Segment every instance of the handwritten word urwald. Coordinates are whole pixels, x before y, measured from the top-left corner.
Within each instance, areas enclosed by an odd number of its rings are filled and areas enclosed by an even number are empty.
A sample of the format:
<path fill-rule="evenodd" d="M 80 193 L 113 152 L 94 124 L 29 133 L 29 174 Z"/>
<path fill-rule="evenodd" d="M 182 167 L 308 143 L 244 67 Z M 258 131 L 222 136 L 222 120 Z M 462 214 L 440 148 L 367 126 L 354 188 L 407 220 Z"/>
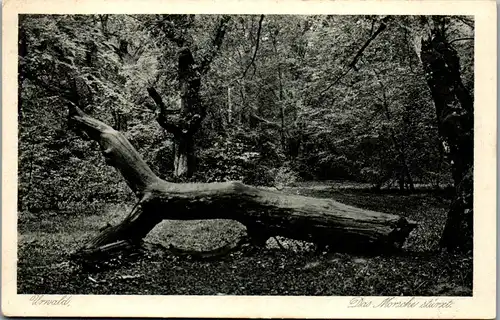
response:
<path fill-rule="evenodd" d="M 30 297 L 30 301 L 32 305 L 42 306 L 40 305 L 49 306 L 69 306 L 71 301 L 71 296 L 64 295 L 63 297 L 59 298 L 50 298 L 46 297 L 43 295 L 34 295 Z"/>
<path fill-rule="evenodd" d="M 349 302 L 348 308 L 427 308 L 431 309 L 442 308 L 452 308 L 454 301 L 451 299 L 443 299 L 435 298 L 421 299 L 417 299 L 413 297 L 404 298 L 398 297 L 390 297 L 386 298 L 381 301 L 375 301 L 372 299 L 361 297 L 354 297 Z"/>

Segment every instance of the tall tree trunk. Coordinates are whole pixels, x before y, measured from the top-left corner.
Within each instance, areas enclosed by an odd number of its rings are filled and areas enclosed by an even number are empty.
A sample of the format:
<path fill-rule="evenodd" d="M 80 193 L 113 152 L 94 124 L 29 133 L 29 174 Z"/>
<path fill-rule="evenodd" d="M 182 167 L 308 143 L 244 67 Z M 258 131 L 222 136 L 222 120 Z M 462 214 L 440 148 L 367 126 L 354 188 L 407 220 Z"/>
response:
<path fill-rule="evenodd" d="M 410 119 L 410 112 L 411 104 L 405 104 L 405 112 L 403 115 L 404 133 L 404 137 L 401 138 L 401 154 L 404 166 L 405 174 L 406 179 L 408 184 L 407 184 L 409 192 L 414 192 L 415 188 L 413 180 L 408 163 L 407 150 L 408 152 L 408 136 L 412 136 L 414 128 L 412 126 Z"/>
<path fill-rule="evenodd" d="M 461 80 L 459 59 L 456 50 L 448 43 L 444 33 L 445 17 L 436 17 L 425 18 L 431 27 L 428 34 L 421 39 L 421 46 L 420 57 L 429 87 L 435 104 L 438 124 L 439 133 L 449 145 L 450 150 L 449 155 L 456 194 L 455 198 L 448 214 L 446 225 L 440 242 L 440 246 L 449 250 L 465 250 L 472 249 L 473 221 L 473 99 Z"/>
<path fill-rule="evenodd" d="M 390 127 L 390 136 L 394 146 L 395 151 L 400 162 L 400 169 L 398 173 L 398 182 L 400 191 L 405 191 L 405 178 L 408 182 L 409 190 L 413 192 L 414 190 L 414 185 L 409 168 L 407 162 L 406 153 L 405 155 L 406 149 L 403 137 L 399 142 L 396 138 L 396 133 L 394 129 Z M 386 90 L 385 86 L 380 79 L 377 73 L 374 71 L 376 77 L 382 90 L 382 105 L 385 116 L 388 122 L 392 122 L 392 117 L 389 106 L 389 102 L 387 97 Z"/>
<path fill-rule="evenodd" d="M 285 128 L 285 120 L 284 99 L 284 95 L 283 78 L 280 61 L 277 61 L 277 68 L 279 96 L 280 116 L 280 132 L 281 144 L 283 152 L 286 153 L 287 149 L 286 143 Z M 273 33 L 272 42 L 275 56 L 279 58 L 279 52 L 277 46 L 277 37 L 279 33 L 279 28 Z"/>
<path fill-rule="evenodd" d="M 188 48 L 182 48 L 179 55 L 178 68 L 178 76 L 180 89 L 181 103 L 181 108 L 180 112 L 182 118 L 187 119 L 197 115 L 201 119 L 204 115 L 205 111 L 202 106 L 200 96 L 201 76 L 200 72 L 196 66 L 191 50 Z M 194 171 L 194 141 L 193 137 L 199 126 L 201 121 L 190 122 L 185 128 L 183 128 L 175 139 L 176 147 L 175 145 L 174 174 L 175 177 L 190 177 Z"/>
<path fill-rule="evenodd" d="M 148 88 L 148 92 L 150 96 L 156 103 L 160 110 L 158 118 L 158 123 L 166 130 L 174 135 L 174 161 L 173 176 L 179 178 L 190 177 L 194 171 L 194 135 L 199 128 L 202 121 L 205 115 L 205 109 L 201 102 L 200 93 L 201 75 L 189 48 L 182 48 L 179 53 L 178 66 L 178 74 L 180 94 L 180 109 L 169 109 L 164 103 L 158 92 L 152 87 Z"/>
<path fill-rule="evenodd" d="M 186 31 L 192 24 L 194 20 L 194 15 L 183 15 L 174 17 L 170 15 L 163 15 L 160 20 L 164 22 L 162 26 L 165 36 L 179 46 L 178 67 L 178 76 L 181 105 L 180 110 L 169 109 L 164 103 L 161 97 L 154 88 L 148 88 L 148 93 L 160 109 L 158 120 L 160 125 L 174 136 L 174 162 L 173 175 L 178 178 L 190 177 L 193 173 L 195 164 L 194 135 L 199 128 L 206 112 L 206 106 L 202 104 L 200 93 L 201 81 L 202 77 L 209 69 L 211 63 L 221 46 L 230 17 L 226 16 L 221 17 L 214 30 L 211 46 L 199 61 L 195 61 L 190 45 L 192 41 Z M 180 31 L 173 29 L 174 25 L 183 26 Z M 171 19 L 179 19 L 172 23 Z"/>

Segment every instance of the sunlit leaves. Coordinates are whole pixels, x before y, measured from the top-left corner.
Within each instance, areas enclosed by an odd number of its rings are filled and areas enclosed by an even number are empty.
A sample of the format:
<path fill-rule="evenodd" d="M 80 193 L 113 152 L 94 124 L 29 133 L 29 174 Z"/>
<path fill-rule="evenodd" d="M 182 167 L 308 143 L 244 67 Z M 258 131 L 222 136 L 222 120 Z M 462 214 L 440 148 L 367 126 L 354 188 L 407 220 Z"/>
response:
<path fill-rule="evenodd" d="M 260 15 L 232 16 L 220 49 L 202 80 L 201 97 L 208 111 L 196 138 L 200 158 L 198 180 L 239 179 L 251 171 L 293 176 L 289 168 L 297 169 L 309 178 L 335 179 L 348 172 L 349 178 L 375 181 L 394 169 L 401 151 L 405 154 L 411 171 L 419 180 L 430 180 L 446 171 L 436 127 L 436 114 L 415 47 L 417 34 L 426 30 L 415 17 L 393 17 L 386 29 L 365 49 L 353 68 L 348 68 L 355 54 L 381 23 L 382 16 L 266 15 L 262 21 L 260 37 L 257 38 Z M 47 186 L 60 178 L 65 195 L 75 186 L 66 174 L 76 177 L 75 161 L 84 166 L 94 166 L 98 155 L 84 149 L 97 150 L 96 146 L 74 140 L 73 132 L 66 134 L 67 93 L 71 91 L 72 79 L 76 77 L 85 84 L 93 99 L 88 108 L 94 116 L 122 130 L 160 176 L 171 169 L 172 138 L 155 121 L 155 107 L 145 88 L 154 86 L 168 106 L 175 110 L 179 105 L 178 64 L 179 36 L 190 47 L 197 62 L 211 51 L 213 31 L 222 17 L 217 15 L 172 16 L 163 15 L 30 15 L 20 17 L 20 33 L 25 35 L 26 48 L 20 51 L 20 70 L 26 73 L 20 97 L 23 101 L 20 113 L 23 117 L 20 127 L 20 177 L 22 193 L 31 188 L 25 198 L 35 197 L 35 190 L 28 186 L 47 179 Z M 473 91 L 473 25 L 468 17 L 451 17 L 445 35 L 459 54 L 463 83 Z M 86 167 L 88 180 L 81 180 L 82 185 L 90 186 L 102 177 Z M 52 162 L 59 164 L 48 177 L 42 170 Z M 255 164 L 251 170 L 242 163 Z M 261 180 L 273 180 L 262 174 Z M 255 121 L 254 114 L 264 120 Z M 249 138 L 242 142 L 241 134 Z M 48 197 L 39 194 L 37 199 Z"/>

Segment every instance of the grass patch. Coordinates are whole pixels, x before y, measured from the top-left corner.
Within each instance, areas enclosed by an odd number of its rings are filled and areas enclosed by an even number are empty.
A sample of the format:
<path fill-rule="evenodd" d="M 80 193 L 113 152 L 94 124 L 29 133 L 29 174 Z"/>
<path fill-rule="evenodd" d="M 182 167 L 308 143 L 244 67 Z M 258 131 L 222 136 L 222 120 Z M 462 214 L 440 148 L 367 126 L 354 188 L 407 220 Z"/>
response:
<path fill-rule="evenodd" d="M 100 272 L 85 272 L 67 262 L 67 255 L 80 246 L 87 239 L 93 236 L 107 223 L 116 223 L 129 211 L 133 204 L 109 206 L 103 214 L 74 216 L 45 213 L 36 215 L 24 213 L 19 216 L 18 275 L 18 293 L 88 294 L 237 295 L 411 295 L 427 296 L 434 295 L 460 296 L 472 294 L 472 256 L 465 254 L 456 255 L 435 251 L 445 220 L 449 201 L 428 192 L 405 195 L 386 193 L 371 193 L 362 188 L 306 187 L 286 188 L 283 192 L 310 196 L 331 198 L 338 201 L 363 208 L 397 214 L 419 222 L 419 226 L 409 237 L 401 254 L 373 256 L 336 253 L 318 253 L 305 243 L 284 239 L 279 239 L 285 250 L 279 249 L 274 239 L 270 240 L 268 247 L 259 251 L 235 252 L 217 261 L 194 261 L 169 255 L 160 249 L 148 251 L 137 259 L 119 268 Z M 227 220 L 195 221 L 173 221 L 167 220 L 158 225 L 147 237 L 147 241 L 188 249 L 209 250 L 223 245 L 242 234 L 245 230 L 240 224 Z"/>

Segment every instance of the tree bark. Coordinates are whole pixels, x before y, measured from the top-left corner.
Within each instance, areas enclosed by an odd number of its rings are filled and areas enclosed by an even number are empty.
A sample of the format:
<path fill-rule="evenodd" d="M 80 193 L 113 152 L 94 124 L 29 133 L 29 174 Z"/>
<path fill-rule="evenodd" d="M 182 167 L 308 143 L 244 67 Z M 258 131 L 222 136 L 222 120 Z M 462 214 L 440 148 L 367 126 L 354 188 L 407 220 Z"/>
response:
<path fill-rule="evenodd" d="M 279 235 L 294 239 L 303 240 L 342 249 L 365 249 L 370 245 L 379 248 L 400 247 L 416 224 L 399 216 L 352 207 L 332 200 L 283 194 L 278 192 L 250 186 L 237 182 L 215 183 L 171 183 L 160 179 L 151 170 L 138 153 L 122 134 L 100 121 L 90 117 L 74 105 L 70 106 L 70 119 L 76 126 L 99 144 L 107 163 L 115 167 L 122 175 L 139 200 L 129 215 L 117 226 L 109 226 L 82 248 L 82 252 L 92 252 L 106 245 L 123 241 L 137 244 L 157 224 L 164 219 L 188 220 L 193 219 L 230 219 L 238 221 L 246 226 L 250 238 L 257 244 L 263 244 L 269 237 Z"/>
<path fill-rule="evenodd" d="M 447 41 L 444 31 L 445 18 L 435 16 L 425 20 L 431 27 L 427 36 L 421 39 L 421 46 L 420 57 L 426 77 L 434 102 L 436 110 L 439 134 L 444 138 L 450 148 L 449 156 L 451 164 L 456 196 L 450 209 L 445 227 L 440 243 L 441 247 L 451 250 L 471 250 L 473 245 L 472 237 L 473 233 L 473 128 L 473 99 L 461 80 L 459 59 L 456 51 Z"/>
<path fill-rule="evenodd" d="M 148 92 L 159 108 L 160 112 L 158 119 L 159 124 L 166 130 L 174 135 L 174 166 L 173 175 L 178 178 L 191 177 L 194 171 L 195 158 L 194 145 L 194 135 L 199 128 L 206 112 L 206 108 L 202 103 L 200 95 L 201 77 L 208 72 L 211 63 L 221 46 L 230 17 L 226 16 L 221 17 L 214 31 L 211 46 L 207 53 L 196 62 L 189 46 L 191 40 L 185 32 L 179 32 L 172 27 L 171 16 L 163 16 L 163 30 L 166 37 L 174 42 L 180 47 L 178 61 L 178 76 L 181 107 L 177 113 L 167 109 L 160 96 L 154 88 L 148 88 Z M 192 23 L 193 16 L 186 16 L 182 15 L 178 17 L 183 25 L 188 26 Z"/>
<path fill-rule="evenodd" d="M 180 113 L 182 118 L 187 119 L 194 116 L 200 117 L 203 112 L 200 97 L 201 75 L 195 64 L 195 62 L 190 49 L 185 47 L 181 49 L 178 62 L 178 75 L 180 91 L 181 107 Z M 174 177 L 190 177 L 194 170 L 191 165 L 194 163 L 194 147 L 193 134 L 197 131 L 200 121 L 196 121 L 188 124 L 174 136 L 175 147 L 174 164 Z"/>
<path fill-rule="evenodd" d="M 174 145 L 174 177 L 189 177 L 193 174 L 194 149 L 193 145 L 194 143 L 192 135 L 185 135 L 187 136 L 182 136 L 175 139 L 176 143 Z"/>

